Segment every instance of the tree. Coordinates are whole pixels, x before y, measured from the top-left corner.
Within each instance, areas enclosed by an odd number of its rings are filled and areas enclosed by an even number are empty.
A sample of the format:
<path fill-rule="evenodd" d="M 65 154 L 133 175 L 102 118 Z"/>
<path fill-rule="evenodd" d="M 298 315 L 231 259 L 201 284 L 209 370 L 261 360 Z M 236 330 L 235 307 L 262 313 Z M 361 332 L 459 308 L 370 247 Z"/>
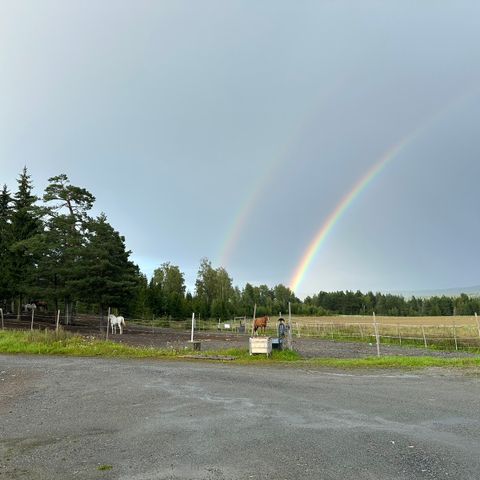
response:
<path fill-rule="evenodd" d="M 278 312 L 288 312 L 288 304 L 295 302 L 295 297 L 292 291 L 287 287 L 281 284 L 277 284 L 273 289 L 275 313 Z"/>
<path fill-rule="evenodd" d="M 184 275 L 178 267 L 167 262 L 162 264 L 160 268 L 155 269 L 151 282 L 151 286 L 153 293 L 152 297 L 154 300 L 154 313 L 162 315 L 170 316 L 174 318 L 181 318 L 185 313 L 185 284 Z"/>
<path fill-rule="evenodd" d="M 203 258 L 202 260 L 197 274 L 197 278 L 195 284 L 195 292 L 196 308 L 203 318 L 211 318 L 211 307 L 217 291 L 216 273 L 211 264 L 210 260 Z"/>
<path fill-rule="evenodd" d="M 18 180 L 18 189 L 14 196 L 14 206 L 11 217 L 11 241 L 10 250 L 12 282 L 14 289 L 14 294 L 18 300 L 18 317 L 20 313 L 20 305 L 24 296 L 30 292 L 33 282 L 37 261 L 35 253 L 31 248 L 30 241 L 35 237 L 42 232 L 42 210 L 35 205 L 39 198 L 32 194 L 33 186 L 25 166 Z"/>
<path fill-rule="evenodd" d="M 86 243 L 78 252 L 75 279 L 67 280 L 67 286 L 76 292 L 75 296 L 83 298 L 86 302 L 99 305 L 102 315 L 109 306 L 120 309 L 128 315 L 131 304 L 131 300 L 141 279 L 138 267 L 128 259 L 131 252 L 126 250 L 124 238 L 108 223 L 105 215 L 101 214 L 98 218 L 88 222 L 86 232 Z"/>
<path fill-rule="evenodd" d="M 48 217 L 45 231 L 39 247 L 43 254 L 39 263 L 38 285 L 43 286 L 44 295 L 53 298 L 57 310 L 59 299 L 64 299 L 66 312 L 72 312 L 72 303 L 75 293 L 68 286 L 78 275 L 78 260 L 82 255 L 82 250 L 85 244 L 87 225 L 91 220 L 88 214 L 96 198 L 85 189 L 71 185 L 67 175 L 61 174 L 48 179 L 50 184 L 46 187 L 43 199 L 47 206 L 45 210 Z"/>
<path fill-rule="evenodd" d="M 8 309 L 8 301 L 14 296 L 14 289 L 12 281 L 12 260 L 10 246 L 12 242 L 11 219 L 13 208 L 13 200 L 5 184 L 0 194 L 0 273 L 0 308 Z"/>
<path fill-rule="evenodd" d="M 197 311 L 205 318 L 209 318 L 213 317 L 226 319 L 230 317 L 234 311 L 235 301 L 235 291 L 232 284 L 232 280 L 229 276 L 227 271 L 222 267 L 215 269 L 212 267 L 211 263 L 207 258 L 203 258 L 198 271 L 196 283 L 195 306 Z"/>

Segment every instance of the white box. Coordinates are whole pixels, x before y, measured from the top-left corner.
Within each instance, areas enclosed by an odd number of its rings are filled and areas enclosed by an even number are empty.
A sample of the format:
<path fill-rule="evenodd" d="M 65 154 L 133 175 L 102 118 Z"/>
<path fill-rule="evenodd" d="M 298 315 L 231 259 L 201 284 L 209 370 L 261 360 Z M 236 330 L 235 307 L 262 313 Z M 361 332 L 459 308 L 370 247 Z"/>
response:
<path fill-rule="evenodd" d="M 268 356 L 272 353 L 272 339 L 269 337 L 249 337 L 249 351 L 250 355 L 257 353 L 262 353 Z"/>

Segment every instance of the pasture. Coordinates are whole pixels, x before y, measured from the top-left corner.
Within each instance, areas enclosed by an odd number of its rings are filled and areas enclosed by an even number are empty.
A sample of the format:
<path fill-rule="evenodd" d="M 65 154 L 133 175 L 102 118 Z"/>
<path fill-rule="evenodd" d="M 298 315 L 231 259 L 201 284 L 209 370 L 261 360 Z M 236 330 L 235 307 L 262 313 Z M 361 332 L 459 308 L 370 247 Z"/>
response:
<path fill-rule="evenodd" d="M 470 353 L 478 353 L 480 348 L 480 333 L 475 317 L 376 317 L 377 325 L 373 324 L 372 317 L 339 316 L 335 317 L 293 317 L 291 320 L 293 348 L 304 358 L 326 357 L 331 358 L 362 358 L 378 354 L 375 347 L 377 336 L 381 347 L 381 355 L 403 355 L 416 356 Z M 126 318 L 123 334 L 109 334 L 108 339 L 128 345 L 141 347 L 166 348 L 180 351 L 188 348 L 190 336 L 191 320 L 175 321 L 162 318 L 148 321 Z M 223 323 L 212 320 L 195 320 L 195 339 L 201 341 L 201 350 L 248 349 L 248 339 L 252 332 L 252 319 L 244 318 Z M 102 339 L 106 339 L 106 317 L 79 315 L 66 326 L 64 317 L 59 317 L 60 324 L 66 330 L 86 336 Z M 56 321 L 54 316 L 36 315 L 33 323 L 30 315 L 23 315 L 19 322 L 12 314 L 5 317 L 5 329 L 54 329 Z M 270 317 L 267 324 L 265 335 L 275 337 L 277 333 L 278 317 Z"/>

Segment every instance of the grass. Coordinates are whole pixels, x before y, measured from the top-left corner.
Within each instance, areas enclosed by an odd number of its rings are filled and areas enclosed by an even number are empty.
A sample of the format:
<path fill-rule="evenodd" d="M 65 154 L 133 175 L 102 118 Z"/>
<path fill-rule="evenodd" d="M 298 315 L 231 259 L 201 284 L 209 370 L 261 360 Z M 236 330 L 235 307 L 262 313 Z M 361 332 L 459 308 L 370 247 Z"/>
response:
<path fill-rule="evenodd" d="M 19 354 L 35 354 L 91 357 L 95 356 L 108 357 L 156 359 L 179 359 L 186 356 L 187 351 L 189 358 L 196 356 L 200 358 L 211 357 L 233 357 L 232 362 L 238 364 L 268 364 L 285 363 L 298 366 L 341 368 L 416 368 L 439 367 L 457 368 L 480 367 L 480 357 L 448 358 L 391 356 L 373 357 L 358 359 L 342 359 L 322 358 L 303 360 L 296 351 L 283 351 L 273 350 L 271 356 L 259 355 L 250 356 L 247 349 L 229 349 L 214 351 L 204 351 L 200 352 L 146 347 L 134 347 L 113 342 L 100 340 L 90 337 L 85 337 L 60 330 L 57 334 L 54 330 L 16 331 L 0 331 L 0 353 Z"/>
<path fill-rule="evenodd" d="M 107 471 L 112 469 L 113 467 L 112 465 L 108 465 L 104 464 L 106 465 L 101 465 L 97 467 L 97 470 L 102 471 Z"/>
<path fill-rule="evenodd" d="M 426 357 L 412 357 L 390 356 L 384 356 L 382 357 L 370 357 L 359 359 L 343 359 L 321 358 L 308 360 L 307 363 L 313 366 L 339 368 L 390 368 L 409 369 L 438 367 L 457 368 L 461 368 L 480 367 L 480 358 L 476 357 L 450 358 Z"/>

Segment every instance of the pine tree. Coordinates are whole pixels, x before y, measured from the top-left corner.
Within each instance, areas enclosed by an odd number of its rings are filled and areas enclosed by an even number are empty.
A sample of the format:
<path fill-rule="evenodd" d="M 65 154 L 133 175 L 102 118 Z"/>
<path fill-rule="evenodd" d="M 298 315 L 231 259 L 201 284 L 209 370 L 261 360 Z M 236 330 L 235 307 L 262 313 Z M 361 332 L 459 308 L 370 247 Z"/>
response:
<path fill-rule="evenodd" d="M 32 194 L 32 183 L 25 166 L 18 180 L 18 190 L 14 196 L 14 207 L 11 218 L 11 224 L 12 242 L 10 247 L 12 264 L 12 282 L 14 293 L 18 300 L 18 316 L 20 311 L 20 305 L 25 295 L 32 292 L 35 280 L 35 271 L 37 263 L 37 259 L 31 248 L 31 243 L 42 231 L 42 211 L 36 204 L 38 198 Z"/>
<path fill-rule="evenodd" d="M 88 214 L 94 203 L 95 197 L 85 189 L 71 185 L 67 175 L 62 174 L 49 178 L 49 184 L 46 188 L 43 200 L 48 205 L 46 209 L 48 213 L 47 227 L 43 235 L 43 243 L 38 246 L 43 253 L 39 266 L 39 285 L 43 286 L 44 295 L 54 300 L 55 308 L 59 309 L 59 300 L 64 300 L 66 313 L 72 314 L 72 303 L 75 298 L 75 293 L 68 286 L 71 281 L 75 279 L 77 274 L 78 258 L 81 258 L 85 242 L 85 232 L 90 218 Z"/>
<path fill-rule="evenodd" d="M 13 204 L 12 198 L 6 184 L 0 194 L 0 306 L 4 311 L 8 310 L 8 304 L 14 294 L 14 290 L 12 280 L 12 254 L 10 247 L 12 242 L 11 219 Z"/>
<path fill-rule="evenodd" d="M 74 291 L 76 297 L 82 298 L 84 302 L 98 305 L 103 314 L 108 306 L 120 309 L 123 313 L 128 314 L 128 308 L 131 307 L 132 297 L 141 280 L 138 268 L 129 258 L 131 252 L 126 250 L 124 238 L 108 223 L 105 215 L 101 214 L 98 218 L 87 223 L 86 243 L 79 253 L 75 266 L 75 279 L 67 281 L 67 286 Z"/>

